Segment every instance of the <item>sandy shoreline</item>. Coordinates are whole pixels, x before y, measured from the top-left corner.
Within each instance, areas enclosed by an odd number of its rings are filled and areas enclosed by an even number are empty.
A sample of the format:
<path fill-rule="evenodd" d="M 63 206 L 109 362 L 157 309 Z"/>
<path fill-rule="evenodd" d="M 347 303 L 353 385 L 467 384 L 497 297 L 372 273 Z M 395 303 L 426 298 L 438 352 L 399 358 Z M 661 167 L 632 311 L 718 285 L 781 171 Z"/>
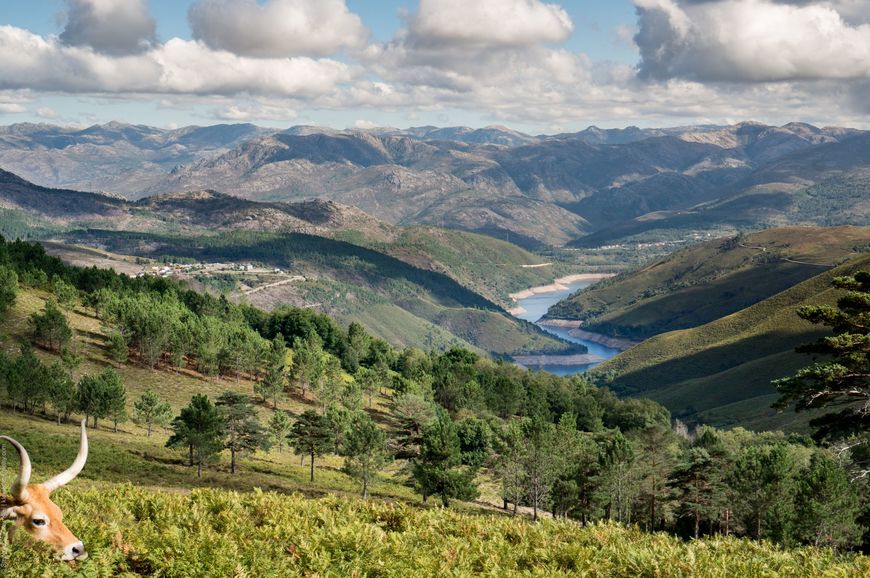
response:
<path fill-rule="evenodd" d="M 551 284 L 534 287 L 518 292 L 510 294 L 509 297 L 515 301 L 531 297 L 538 294 L 568 290 L 567 285 L 583 281 L 596 281 L 614 276 L 614 274 L 598 273 L 586 273 L 584 274 L 578 274 L 570 275 L 556 279 Z"/>
<path fill-rule="evenodd" d="M 613 337 L 602 334 L 586 331 L 581 328 L 582 322 L 577 320 L 555 319 L 543 319 L 538 322 L 539 325 L 551 327 L 556 327 L 569 330 L 568 332 L 571 336 L 622 351 L 624 351 L 640 343 L 631 339 Z"/>

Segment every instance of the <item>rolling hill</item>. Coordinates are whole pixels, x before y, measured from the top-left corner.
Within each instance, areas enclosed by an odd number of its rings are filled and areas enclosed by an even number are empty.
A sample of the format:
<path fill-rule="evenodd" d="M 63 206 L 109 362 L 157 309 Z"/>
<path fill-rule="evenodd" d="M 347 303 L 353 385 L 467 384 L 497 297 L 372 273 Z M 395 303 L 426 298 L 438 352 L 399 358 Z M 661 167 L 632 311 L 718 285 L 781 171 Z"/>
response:
<path fill-rule="evenodd" d="M 621 394 L 654 399 L 669 408 L 675 417 L 724 427 L 741 425 L 755 429 L 803 430 L 811 414 L 779 413 L 769 407 L 778 397 L 770 380 L 788 376 L 811 361 L 809 356 L 793 352 L 796 346 L 812 341 L 827 332 L 799 318 L 796 313 L 799 306 L 813 304 L 833 304 L 842 292 L 831 287 L 833 277 L 870 269 L 870 256 L 863 254 L 746 308 L 697 327 L 665 333 L 651 338 L 599 366 L 596 370 L 613 376 L 612 387 Z"/>
<path fill-rule="evenodd" d="M 634 271 L 621 274 L 575 294 L 549 309 L 547 318 L 579 320 L 585 329 L 613 336 L 641 340 L 663 332 L 694 327 L 720 318 L 745 308 L 810 278 L 850 257 L 870 244 L 870 227 L 785 227 L 701 243 L 682 250 Z"/>

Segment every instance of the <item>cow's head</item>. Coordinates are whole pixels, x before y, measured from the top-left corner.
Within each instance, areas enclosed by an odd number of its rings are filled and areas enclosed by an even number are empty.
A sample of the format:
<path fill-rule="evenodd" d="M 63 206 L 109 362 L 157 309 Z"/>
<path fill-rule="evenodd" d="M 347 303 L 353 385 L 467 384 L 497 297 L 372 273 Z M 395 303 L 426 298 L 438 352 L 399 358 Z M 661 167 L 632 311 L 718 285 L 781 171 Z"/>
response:
<path fill-rule="evenodd" d="M 88 453 L 88 445 L 85 420 L 81 425 L 81 438 L 79 452 L 71 467 L 65 471 L 41 484 L 30 485 L 31 465 L 28 453 L 20 443 L 6 435 L 0 437 L 13 445 L 19 454 L 20 461 L 19 474 L 10 489 L 10 494 L 0 513 L 1 519 L 14 519 L 15 523 L 10 532 L 24 531 L 31 535 L 35 540 L 48 543 L 62 560 L 82 560 L 88 557 L 82 542 L 64 525 L 62 511 L 50 500 L 50 494 L 76 477 L 84 467 Z"/>

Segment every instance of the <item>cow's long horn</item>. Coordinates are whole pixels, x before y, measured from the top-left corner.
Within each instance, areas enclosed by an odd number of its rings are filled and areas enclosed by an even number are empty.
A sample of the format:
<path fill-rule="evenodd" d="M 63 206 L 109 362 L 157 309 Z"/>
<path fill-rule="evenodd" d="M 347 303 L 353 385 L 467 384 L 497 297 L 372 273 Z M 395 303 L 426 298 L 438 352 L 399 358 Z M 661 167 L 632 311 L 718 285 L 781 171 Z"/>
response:
<path fill-rule="evenodd" d="M 18 476 L 11 486 L 10 490 L 11 496 L 17 500 L 27 500 L 27 489 L 31 475 L 32 468 L 29 456 L 25 448 L 17 441 L 7 436 L 0 436 L 0 439 L 6 440 L 15 447 L 19 455 L 20 464 Z"/>
<path fill-rule="evenodd" d="M 82 420 L 81 425 L 81 434 L 79 451 L 73 463 L 68 469 L 46 481 L 42 485 L 45 490 L 50 493 L 73 480 L 81 471 L 85 465 L 88 455 L 88 442 L 86 430 L 86 420 Z"/>

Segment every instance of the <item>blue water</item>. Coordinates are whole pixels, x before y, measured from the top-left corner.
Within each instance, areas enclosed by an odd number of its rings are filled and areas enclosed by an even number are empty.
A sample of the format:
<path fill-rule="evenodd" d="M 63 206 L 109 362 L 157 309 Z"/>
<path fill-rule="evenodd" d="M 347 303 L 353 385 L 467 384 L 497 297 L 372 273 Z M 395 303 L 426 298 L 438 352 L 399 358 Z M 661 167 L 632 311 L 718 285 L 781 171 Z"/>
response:
<path fill-rule="evenodd" d="M 567 290 L 544 293 L 518 300 L 517 305 L 525 309 L 524 313 L 516 315 L 516 317 L 535 323 L 546 313 L 550 306 L 567 297 L 576 291 L 591 285 L 588 280 L 567 285 Z M 590 354 L 598 356 L 606 360 L 611 358 L 618 354 L 619 350 L 571 336 L 566 329 L 545 326 L 541 325 L 542 329 L 568 342 L 581 344 L 587 347 Z M 557 375 L 565 376 L 583 372 L 593 367 L 599 363 L 579 365 L 556 365 L 531 366 L 532 369 L 542 369 Z"/>

